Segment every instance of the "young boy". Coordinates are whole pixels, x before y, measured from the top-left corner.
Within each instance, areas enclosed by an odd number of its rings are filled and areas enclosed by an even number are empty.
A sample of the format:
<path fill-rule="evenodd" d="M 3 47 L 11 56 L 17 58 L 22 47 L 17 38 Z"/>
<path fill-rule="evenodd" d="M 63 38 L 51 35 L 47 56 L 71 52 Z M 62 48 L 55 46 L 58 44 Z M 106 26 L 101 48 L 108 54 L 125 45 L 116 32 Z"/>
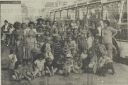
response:
<path fill-rule="evenodd" d="M 45 61 L 44 56 L 43 58 L 41 54 L 39 54 L 38 57 L 34 62 L 35 66 L 35 70 L 33 74 L 35 76 L 33 77 L 40 76 L 44 75 L 44 65 Z"/>

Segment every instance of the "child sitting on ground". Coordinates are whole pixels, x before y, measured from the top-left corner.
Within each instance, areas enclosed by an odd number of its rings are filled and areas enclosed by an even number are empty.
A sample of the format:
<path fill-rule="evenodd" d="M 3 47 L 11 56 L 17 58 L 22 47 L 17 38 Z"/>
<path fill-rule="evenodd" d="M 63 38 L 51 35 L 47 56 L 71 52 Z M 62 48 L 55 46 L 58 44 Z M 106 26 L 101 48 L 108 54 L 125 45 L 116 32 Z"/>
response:
<path fill-rule="evenodd" d="M 14 72 L 14 75 L 13 73 L 12 78 L 15 80 L 19 80 L 23 79 L 23 77 L 22 73 L 23 67 L 20 62 L 17 62 Z"/>
<path fill-rule="evenodd" d="M 12 77 L 14 80 L 20 80 L 24 79 L 28 80 L 32 80 L 33 78 L 32 72 L 29 71 L 24 67 L 23 66 L 20 62 L 17 62 L 17 64 L 13 74 Z"/>
<path fill-rule="evenodd" d="M 53 62 L 52 58 L 48 57 L 47 59 L 46 57 L 45 68 L 45 73 L 49 75 L 50 76 L 54 76 L 55 71 L 53 67 Z"/>
<path fill-rule="evenodd" d="M 42 76 L 44 75 L 44 66 L 45 60 L 44 56 L 43 56 L 40 54 L 38 54 L 38 58 L 34 61 L 34 66 L 35 64 L 34 70 L 35 70 L 33 74 L 35 76 L 33 77 Z"/>

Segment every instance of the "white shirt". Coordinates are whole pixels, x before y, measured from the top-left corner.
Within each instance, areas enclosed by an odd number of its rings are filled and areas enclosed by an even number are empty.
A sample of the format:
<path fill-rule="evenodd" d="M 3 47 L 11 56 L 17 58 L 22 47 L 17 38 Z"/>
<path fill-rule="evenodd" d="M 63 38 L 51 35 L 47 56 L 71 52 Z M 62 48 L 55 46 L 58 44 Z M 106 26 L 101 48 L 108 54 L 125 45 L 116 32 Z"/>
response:
<path fill-rule="evenodd" d="M 49 58 L 53 60 L 54 58 L 53 54 L 50 52 L 46 52 L 46 58 Z"/>
<path fill-rule="evenodd" d="M 14 31 L 14 28 L 12 28 L 9 30 L 10 34 Z"/>
<path fill-rule="evenodd" d="M 38 59 L 33 63 L 35 64 L 37 69 L 39 69 L 39 71 L 42 71 L 44 68 L 45 59 L 39 60 Z"/>
<path fill-rule="evenodd" d="M 17 62 L 17 58 L 15 54 L 11 54 L 10 53 L 9 58 L 13 64 L 14 63 Z"/>
<path fill-rule="evenodd" d="M 102 29 L 103 28 L 99 27 L 97 28 L 99 33 L 97 34 L 100 36 L 101 36 L 102 30 Z"/>

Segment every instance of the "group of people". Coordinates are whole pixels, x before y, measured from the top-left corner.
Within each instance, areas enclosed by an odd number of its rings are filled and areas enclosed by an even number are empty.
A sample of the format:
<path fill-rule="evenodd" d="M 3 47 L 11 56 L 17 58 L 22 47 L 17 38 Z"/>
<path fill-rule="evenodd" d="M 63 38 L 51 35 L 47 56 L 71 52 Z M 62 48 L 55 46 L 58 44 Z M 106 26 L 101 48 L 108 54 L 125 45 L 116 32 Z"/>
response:
<path fill-rule="evenodd" d="M 90 72 L 98 75 L 105 76 L 105 74 L 109 72 L 109 68 L 111 70 L 111 74 L 115 73 L 113 65 L 113 49 L 115 49 L 114 45 L 113 44 L 112 39 L 116 34 L 117 32 L 118 31 L 110 26 L 110 22 L 107 20 L 99 20 L 95 22 L 91 22 L 87 25 L 83 22 L 79 20 L 77 20 L 51 21 L 40 18 L 38 20 L 37 18 L 37 23 L 30 21 L 28 24 L 26 23 L 15 22 L 12 26 L 6 19 L 5 21 L 5 25 L 1 28 L 2 30 L 2 41 L 10 48 L 9 61 L 9 67 L 11 75 L 12 78 L 16 80 L 26 79 L 30 80 L 41 76 L 52 76 L 55 74 L 59 74 L 67 76 L 71 73 L 77 73 Z"/>

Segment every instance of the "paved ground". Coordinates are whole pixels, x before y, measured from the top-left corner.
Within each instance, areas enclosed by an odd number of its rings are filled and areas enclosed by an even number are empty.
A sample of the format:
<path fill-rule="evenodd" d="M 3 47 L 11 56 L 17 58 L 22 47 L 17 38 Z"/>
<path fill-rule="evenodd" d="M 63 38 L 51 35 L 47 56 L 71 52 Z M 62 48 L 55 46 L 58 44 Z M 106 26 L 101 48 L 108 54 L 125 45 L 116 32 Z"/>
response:
<path fill-rule="evenodd" d="M 123 58 L 127 58 L 128 60 L 128 42 L 118 42 L 118 46 L 119 46 L 121 52 L 120 56 Z"/>
<path fill-rule="evenodd" d="M 118 63 L 114 63 L 114 65 L 116 73 L 113 75 L 106 75 L 106 77 L 102 77 L 92 74 L 82 73 L 84 74 L 72 74 L 68 77 L 67 77 L 56 75 L 52 77 L 43 77 L 35 79 L 31 81 L 24 81 L 26 80 L 20 81 L 13 81 L 9 79 L 9 75 L 7 70 L 5 69 L 2 70 L 2 85 L 128 85 L 128 65 L 126 65 Z M 4 47 L 2 47 L 2 58 L 1 56 L 2 62 L 2 67 L 6 67 L 7 66 L 7 62 L 8 62 L 7 56 L 9 52 L 8 48 Z"/>

